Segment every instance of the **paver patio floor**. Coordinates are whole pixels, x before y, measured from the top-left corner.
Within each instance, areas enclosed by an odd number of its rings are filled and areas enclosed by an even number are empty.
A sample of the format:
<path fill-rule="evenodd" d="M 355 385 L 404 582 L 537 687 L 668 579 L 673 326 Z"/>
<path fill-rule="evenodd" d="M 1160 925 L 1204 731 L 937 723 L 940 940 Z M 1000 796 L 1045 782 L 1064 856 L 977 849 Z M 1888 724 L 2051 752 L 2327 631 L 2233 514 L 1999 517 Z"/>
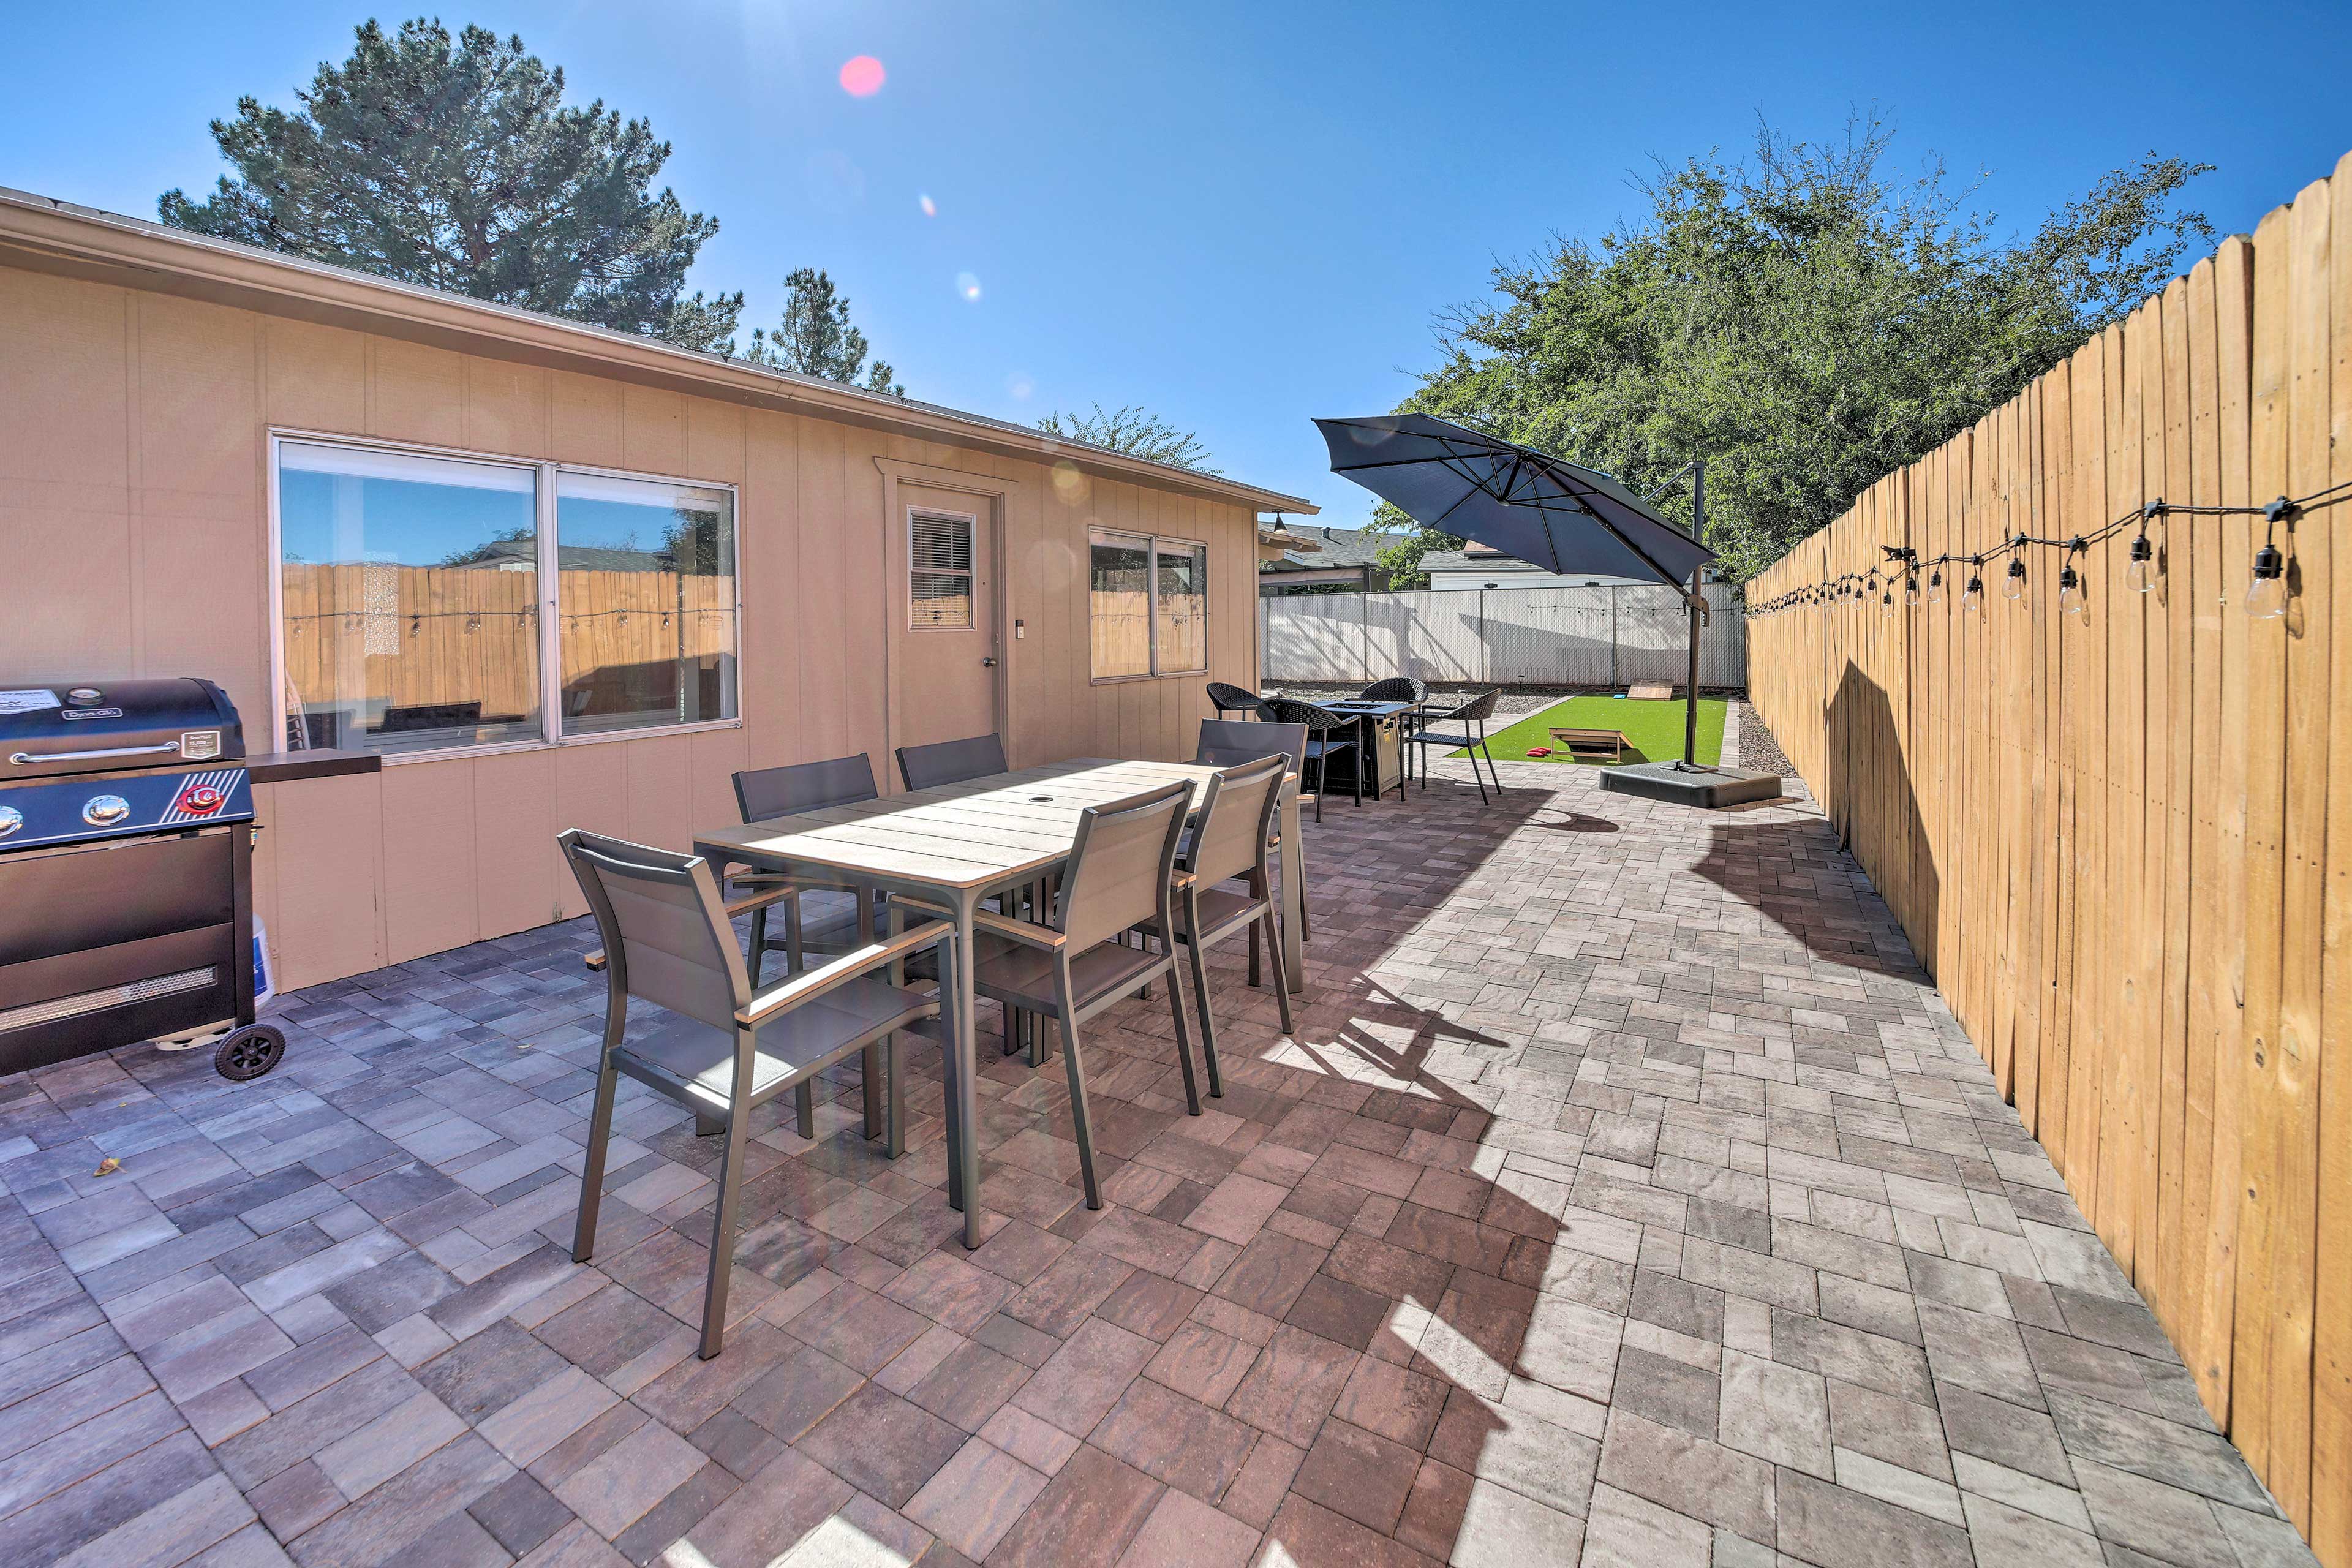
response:
<path fill-rule="evenodd" d="M 1161 999 L 1106 1014 L 1087 1042 L 1107 1207 L 1082 1206 L 1058 1062 L 1036 1072 L 982 1040 L 987 1246 L 950 1239 L 935 1058 L 914 1089 L 918 1148 L 893 1166 L 857 1136 L 854 1079 L 835 1085 L 814 1142 L 763 1122 L 724 1356 L 693 1357 L 716 1151 L 668 1104 L 625 1089 L 596 1262 L 568 1260 L 602 994 L 583 922 L 479 944 L 289 997 L 287 1066 L 249 1086 L 222 1083 L 200 1055 L 128 1050 L 0 1083 L 0 1559 L 11 1564 L 432 1564 L 1097 1563 L 2086 1564 L 2310 1563 L 1920 973 L 1884 907 L 1808 804 L 1704 816 L 1600 792 L 1581 771 L 1506 763 L 1507 796 L 1484 809 L 1457 763 L 1429 790 L 1310 825 L 1310 992 L 1291 1042 L 1240 977 L 1240 946 L 1217 954 L 1226 1095 L 1185 1117 Z"/>

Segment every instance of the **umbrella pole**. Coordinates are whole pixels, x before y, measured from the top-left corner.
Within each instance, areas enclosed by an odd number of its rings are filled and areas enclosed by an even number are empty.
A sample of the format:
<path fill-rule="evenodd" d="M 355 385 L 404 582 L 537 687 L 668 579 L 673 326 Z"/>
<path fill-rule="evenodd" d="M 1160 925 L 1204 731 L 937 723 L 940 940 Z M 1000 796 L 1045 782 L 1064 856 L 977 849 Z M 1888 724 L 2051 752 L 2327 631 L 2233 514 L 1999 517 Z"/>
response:
<path fill-rule="evenodd" d="M 1695 572 L 1692 580 L 1689 613 L 1688 654 L 1685 732 L 1682 765 L 1686 770 L 1696 769 L 1695 751 L 1697 724 L 1697 698 L 1699 669 L 1699 653 L 1702 620 L 1701 579 L 1698 572 Z"/>
<path fill-rule="evenodd" d="M 1697 719 L 1700 639 L 1702 622 L 1702 585 L 1704 567 L 1694 569 L 1690 587 L 1687 674 L 1684 752 L 1681 765 L 1686 770 L 1696 768 L 1695 756 Z M 1705 460 L 1703 457 L 1693 462 L 1693 502 L 1692 536 L 1695 542 L 1703 542 L 1705 496 Z"/>

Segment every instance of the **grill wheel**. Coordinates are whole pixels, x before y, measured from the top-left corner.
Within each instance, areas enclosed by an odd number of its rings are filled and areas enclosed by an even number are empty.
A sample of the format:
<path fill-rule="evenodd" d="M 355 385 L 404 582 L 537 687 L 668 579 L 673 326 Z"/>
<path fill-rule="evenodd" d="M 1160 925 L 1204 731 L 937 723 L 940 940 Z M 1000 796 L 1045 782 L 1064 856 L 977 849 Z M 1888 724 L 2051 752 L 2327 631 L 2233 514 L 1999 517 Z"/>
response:
<path fill-rule="evenodd" d="M 236 1028 L 222 1040 L 215 1052 L 215 1068 L 221 1077 L 231 1081 L 247 1081 L 270 1072 L 283 1058 L 286 1044 L 284 1035 L 273 1026 L 257 1024 Z"/>

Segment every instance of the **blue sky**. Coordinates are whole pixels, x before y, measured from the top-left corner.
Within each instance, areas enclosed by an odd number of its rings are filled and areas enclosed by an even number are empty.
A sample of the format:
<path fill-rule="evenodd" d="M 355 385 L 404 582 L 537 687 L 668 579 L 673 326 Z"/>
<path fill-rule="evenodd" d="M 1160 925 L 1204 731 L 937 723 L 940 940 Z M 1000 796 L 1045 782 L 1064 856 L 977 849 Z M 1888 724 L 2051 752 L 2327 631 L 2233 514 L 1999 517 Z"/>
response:
<path fill-rule="evenodd" d="M 1597 235 L 1636 205 L 1627 178 L 1651 158 L 1747 144 L 1759 112 L 1792 134 L 1834 134 L 1852 108 L 1877 101 L 1901 127 L 1898 154 L 1987 173 L 1986 204 L 2021 229 L 2110 168 L 2151 150 L 2220 164 L 2192 193 L 2224 232 L 2245 229 L 2352 148 L 2352 13 L 2341 5 L 2004 6 L 1260 4 L 782 4 L 768 0 L 677 0 L 640 6 L 486 1 L 437 13 L 513 33 L 567 73 L 572 93 L 650 120 L 677 150 L 665 175 L 688 205 L 722 220 L 694 281 L 749 294 L 745 328 L 773 321 L 789 268 L 821 265 L 846 289 L 856 318 L 914 396 L 1024 422 L 1060 407 L 1140 403 L 1198 432 L 1228 474 L 1317 500 L 1342 525 L 1369 514 L 1366 493 L 1328 474 L 1309 416 L 1384 411 L 1433 360 L 1431 313 L 1481 294 L 1494 258 L 1524 256 L 1553 233 Z M 11 91 L 0 97 L 0 184 L 148 217 L 164 189 L 206 190 L 222 167 L 205 125 L 246 92 L 285 105 L 322 58 L 342 58 L 364 5 L 176 4 L 0 7 Z M 883 89 L 854 99 L 837 82 L 841 64 L 861 53 L 884 62 Z"/>

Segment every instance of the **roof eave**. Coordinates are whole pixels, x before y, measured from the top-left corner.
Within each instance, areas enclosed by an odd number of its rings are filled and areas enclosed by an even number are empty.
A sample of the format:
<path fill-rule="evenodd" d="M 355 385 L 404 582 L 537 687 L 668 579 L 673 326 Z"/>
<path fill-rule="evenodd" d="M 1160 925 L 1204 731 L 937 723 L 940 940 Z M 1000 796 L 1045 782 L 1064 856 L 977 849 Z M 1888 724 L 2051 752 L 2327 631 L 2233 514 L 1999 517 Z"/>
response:
<path fill-rule="evenodd" d="M 1097 475 L 1272 510 L 1314 515 L 1313 502 L 1223 478 L 1052 437 L 1024 426 L 680 348 L 639 335 L 408 284 L 0 186 L 0 258 L 40 269 L 164 292 L 504 358 L 806 414 L 932 441 L 1047 464 L 1064 459 Z"/>

